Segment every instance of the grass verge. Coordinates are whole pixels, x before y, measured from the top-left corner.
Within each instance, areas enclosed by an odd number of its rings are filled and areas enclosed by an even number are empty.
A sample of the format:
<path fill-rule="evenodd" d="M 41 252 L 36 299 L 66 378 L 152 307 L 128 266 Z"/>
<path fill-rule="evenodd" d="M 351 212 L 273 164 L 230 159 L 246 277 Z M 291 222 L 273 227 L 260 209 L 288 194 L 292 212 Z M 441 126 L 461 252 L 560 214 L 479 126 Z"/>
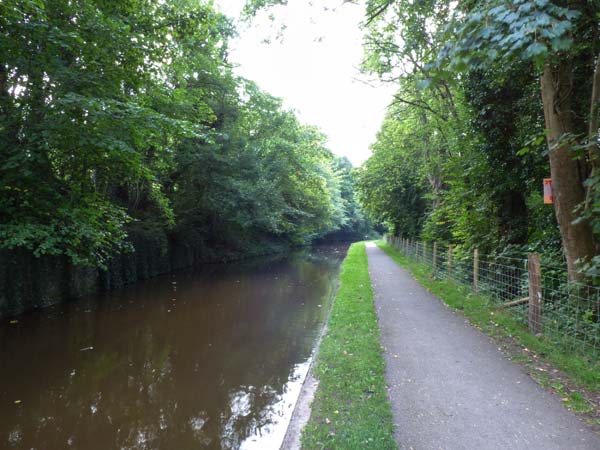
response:
<path fill-rule="evenodd" d="M 384 373 L 385 365 L 379 338 L 379 330 L 373 302 L 373 293 L 368 272 L 368 263 L 365 245 L 362 241 L 352 245 L 342 266 L 340 287 L 335 299 L 326 334 L 321 343 L 314 372 L 319 384 L 312 406 L 311 417 L 302 434 L 302 446 L 306 449 L 392 449 L 397 447 L 393 437 L 393 426 L 391 408 L 387 395 Z"/>
<path fill-rule="evenodd" d="M 525 327 L 507 312 L 495 307 L 483 296 L 474 294 L 470 288 L 447 279 L 437 280 L 433 278 L 429 267 L 410 260 L 384 241 L 377 241 L 377 245 L 401 266 L 409 271 L 418 282 L 453 309 L 461 310 L 473 325 L 497 340 L 503 350 L 511 359 L 525 366 L 532 377 L 544 387 L 554 390 L 562 399 L 566 406 L 576 412 L 587 415 L 590 422 L 600 426 L 600 362 L 567 352 L 543 337 L 531 335 Z"/>

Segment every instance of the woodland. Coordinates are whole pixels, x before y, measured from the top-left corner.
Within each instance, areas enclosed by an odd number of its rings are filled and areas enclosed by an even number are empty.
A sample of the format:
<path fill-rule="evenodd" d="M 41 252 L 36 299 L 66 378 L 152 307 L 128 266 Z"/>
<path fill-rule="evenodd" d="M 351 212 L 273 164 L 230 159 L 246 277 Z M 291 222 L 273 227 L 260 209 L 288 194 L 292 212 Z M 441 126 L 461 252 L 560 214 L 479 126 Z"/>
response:
<path fill-rule="evenodd" d="M 600 275 L 600 175 L 598 107 L 600 96 L 600 0 L 492 0 L 476 1 L 422 0 L 369 0 L 346 7 L 364 7 L 364 72 L 398 87 L 372 149 L 374 155 L 359 169 L 330 152 L 319 129 L 302 123 L 280 101 L 234 73 L 228 58 L 228 42 L 235 34 L 235 25 L 209 2 L 142 0 L 47 0 L 7 0 L 0 4 L 0 249 L 24 249 L 38 255 L 66 255 L 74 264 L 102 266 L 115 254 L 131 250 L 131 235 L 147 235 L 165 242 L 177 235 L 190 245 L 212 251 L 244 254 L 271 247 L 301 245 L 330 236 L 363 238 L 374 223 L 382 224 L 394 235 L 446 243 L 492 255 L 517 256 L 537 250 L 550 262 L 565 263 L 572 281 Z M 249 0 L 243 13 L 249 21 L 260 10 L 287 2 L 283 0 Z M 543 204 L 543 179 L 552 178 L 554 205 Z"/>
<path fill-rule="evenodd" d="M 354 181 L 349 160 L 335 156 L 325 145 L 325 136 L 315 127 L 301 123 L 294 112 L 282 107 L 282 101 L 259 89 L 255 83 L 235 75 L 228 59 L 228 42 L 236 34 L 234 24 L 210 2 L 187 0 L 168 2 L 157 0 L 6 0 L 0 6 L 0 249 L 67 258 L 75 265 L 105 267 L 114 255 L 134 251 L 133 236 L 160 242 L 165 252 L 173 238 L 217 259 L 273 251 L 303 244 L 334 234 L 338 239 L 364 236 L 370 228 L 354 197 Z"/>
<path fill-rule="evenodd" d="M 597 0 L 567 1 L 532 0 L 438 1 L 369 0 L 364 23 L 366 31 L 364 70 L 399 87 L 372 149 L 374 154 L 358 172 L 358 194 L 368 214 L 386 222 L 392 233 L 414 239 L 445 242 L 467 250 L 477 248 L 485 254 L 519 258 L 532 251 L 543 253 L 546 263 L 567 266 L 570 280 L 585 280 L 599 276 L 600 194 L 598 105 L 600 98 L 599 34 L 600 4 Z M 554 204 L 543 204 L 543 179 L 552 179 Z"/>

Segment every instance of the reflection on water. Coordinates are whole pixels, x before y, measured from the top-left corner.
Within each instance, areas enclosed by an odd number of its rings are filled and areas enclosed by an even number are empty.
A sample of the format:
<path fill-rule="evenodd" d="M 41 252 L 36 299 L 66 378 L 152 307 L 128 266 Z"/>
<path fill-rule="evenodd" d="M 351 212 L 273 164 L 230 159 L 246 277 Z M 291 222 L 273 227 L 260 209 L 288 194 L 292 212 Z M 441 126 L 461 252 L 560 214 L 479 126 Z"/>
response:
<path fill-rule="evenodd" d="M 13 449 L 226 449 L 278 449 L 309 364 L 312 349 L 328 310 L 345 247 L 320 247 L 284 258 L 207 267 L 200 271 L 183 272 L 143 282 L 123 290 L 25 315 L 12 325 L 7 319 L 0 324 L 0 448 Z"/>

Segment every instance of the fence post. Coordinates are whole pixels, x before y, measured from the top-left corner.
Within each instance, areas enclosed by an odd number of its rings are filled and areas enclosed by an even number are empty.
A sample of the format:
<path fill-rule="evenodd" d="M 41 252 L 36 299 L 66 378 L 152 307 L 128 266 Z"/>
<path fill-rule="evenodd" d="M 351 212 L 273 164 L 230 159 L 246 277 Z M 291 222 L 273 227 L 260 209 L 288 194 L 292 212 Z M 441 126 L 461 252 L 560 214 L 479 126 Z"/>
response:
<path fill-rule="evenodd" d="M 452 275 L 453 257 L 453 247 L 451 243 L 448 247 L 448 276 L 450 277 L 451 273 Z"/>
<path fill-rule="evenodd" d="M 427 241 L 424 241 L 423 244 L 423 248 L 422 259 L 423 263 L 427 264 Z"/>
<path fill-rule="evenodd" d="M 529 331 L 534 334 L 542 333 L 543 329 L 542 316 L 542 297 L 541 274 L 541 267 L 539 254 L 535 253 L 528 253 L 528 260 L 529 286 L 529 302 L 528 321 Z"/>
<path fill-rule="evenodd" d="M 437 266 L 437 241 L 434 241 L 433 246 L 433 253 L 432 257 L 433 263 L 433 274 L 435 277 Z"/>
<path fill-rule="evenodd" d="M 475 293 L 479 292 L 478 291 L 479 271 L 479 257 L 478 248 L 474 249 L 473 266 L 473 288 Z"/>

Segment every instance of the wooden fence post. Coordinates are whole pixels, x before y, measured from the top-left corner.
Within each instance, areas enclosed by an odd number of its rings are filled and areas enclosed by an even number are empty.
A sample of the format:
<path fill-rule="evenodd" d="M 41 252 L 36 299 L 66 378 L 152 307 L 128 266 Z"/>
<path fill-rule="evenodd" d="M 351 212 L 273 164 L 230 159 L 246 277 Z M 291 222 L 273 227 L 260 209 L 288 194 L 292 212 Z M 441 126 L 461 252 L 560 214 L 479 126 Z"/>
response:
<path fill-rule="evenodd" d="M 473 286 L 474 292 L 478 292 L 479 270 L 479 256 L 478 249 L 474 249 L 473 266 Z"/>
<path fill-rule="evenodd" d="M 452 271 L 453 261 L 453 247 L 451 243 L 448 247 L 448 263 L 447 261 L 448 269 L 448 275 L 451 275 Z"/>
<path fill-rule="evenodd" d="M 423 247 L 422 260 L 425 264 L 427 261 L 427 242 L 425 241 L 423 243 Z"/>
<path fill-rule="evenodd" d="M 528 260 L 529 284 L 529 300 L 528 323 L 529 329 L 531 333 L 536 334 L 542 333 L 543 329 L 542 316 L 542 297 L 541 274 L 541 267 L 539 254 L 535 253 L 528 253 Z"/>
<path fill-rule="evenodd" d="M 433 274 L 435 277 L 437 266 L 437 241 L 434 241 L 433 246 L 433 252 L 432 256 L 433 264 Z"/>

